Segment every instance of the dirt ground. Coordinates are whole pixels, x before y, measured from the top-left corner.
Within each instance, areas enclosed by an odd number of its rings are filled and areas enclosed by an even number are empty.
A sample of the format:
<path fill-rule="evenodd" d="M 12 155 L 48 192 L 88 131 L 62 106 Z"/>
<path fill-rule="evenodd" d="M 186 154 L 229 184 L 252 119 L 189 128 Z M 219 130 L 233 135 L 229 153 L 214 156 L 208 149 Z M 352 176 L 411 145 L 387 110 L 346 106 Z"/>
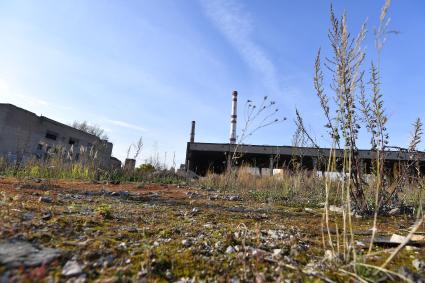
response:
<path fill-rule="evenodd" d="M 199 188 L 187 185 L 182 186 L 138 183 L 112 184 L 34 179 L 19 180 L 11 178 L 0 178 L 0 282 L 42 281 L 51 282 L 84 282 L 88 281 L 109 282 L 200 282 L 269 282 L 289 280 L 293 282 L 315 281 L 345 281 L 351 277 L 344 272 L 351 268 L 327 258 L 323 245 L 321 229 L 323 212 L 319 208 L 287 207 L 274 203 L 260 203 L 242 199 L 237 195 L 224 194 L 211 188 Z M 425 259 L 425 247 L 409 247 L 402 251 L 387 268 L 398 272 L 402 266 L 405 278 L 415 280 L 424 274 L 421 266 L 416 267 L 414 261 Z M 414 222 L 414 218 L 407 215 L 379 218 L 378 232 L 380 237 L 397 233 L 404 235 Z M 354 218 L 354 231 L 358 256 L 362 258 L 367 248 L 372 219 Z M 379 264 L 389 256 L 390 247 L 375 247 L 374 255 L 364 260 L 369 264 Z M 387 274 L 372 274 L 370 270 L 358 268 L 357 272 L 363 277 L 374 276 L 387 281 L 399 281 L 398 276 Z M 37 262 L 37 253 L 44 253 L 48 254 Z M 332 221 L 333 232 L 342 231 L 336 228 Z M 421 226 L 420 233 L 425 231 Z"/>

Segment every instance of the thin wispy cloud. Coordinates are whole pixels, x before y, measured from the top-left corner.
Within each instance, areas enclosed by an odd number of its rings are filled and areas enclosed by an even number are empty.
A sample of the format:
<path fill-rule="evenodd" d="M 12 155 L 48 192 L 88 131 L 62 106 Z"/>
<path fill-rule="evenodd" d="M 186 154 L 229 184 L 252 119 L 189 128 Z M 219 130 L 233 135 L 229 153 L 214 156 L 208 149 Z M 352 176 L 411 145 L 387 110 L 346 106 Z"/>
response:
<path fill-rule="evenodd" d="M 238 0 L 200 0 L 207 16 L 234 47 L 235 47 L 249 67 L 259 74 L 263 84 L 271 94 L 276 95 L 282 94 L 277 73 L 276 68 L 262 47 L 255 43 L 253 36 L 254 24 L 249 14 Z"/>
<path fill-rule="evenodd" d="M 107 120 L 110 124 L 121 127 L 138 131 L 142 132 L 146 132 L 147 130 L 144 128 L 137 125 L 136 125 L 122 121 L 116 120 Z"/>
<path fill-rule="evenodd" d="M 8 103 L 16 104 L 20 106 L 34 108 L 51 106 L 50 103 L 43 99 L 24 94 L 19 90 L 10 85 L 4 78 L 0 78 L 0 102 L 3 103 L 5 102 Z"/>

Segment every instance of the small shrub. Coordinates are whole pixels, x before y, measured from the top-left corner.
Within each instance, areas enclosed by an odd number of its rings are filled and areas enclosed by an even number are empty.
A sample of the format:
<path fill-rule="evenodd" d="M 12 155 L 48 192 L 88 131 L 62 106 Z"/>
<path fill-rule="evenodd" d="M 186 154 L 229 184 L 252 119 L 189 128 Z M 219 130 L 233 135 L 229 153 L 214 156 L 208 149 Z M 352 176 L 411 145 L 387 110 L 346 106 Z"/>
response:
<path fill-rule="evenodd" d="M 101 216 L 106 219 L 110 219 L 112 216 L 112 209 L 111 205 L 105 204 L 101 204 L 96 208 L 96 212 Z"/>

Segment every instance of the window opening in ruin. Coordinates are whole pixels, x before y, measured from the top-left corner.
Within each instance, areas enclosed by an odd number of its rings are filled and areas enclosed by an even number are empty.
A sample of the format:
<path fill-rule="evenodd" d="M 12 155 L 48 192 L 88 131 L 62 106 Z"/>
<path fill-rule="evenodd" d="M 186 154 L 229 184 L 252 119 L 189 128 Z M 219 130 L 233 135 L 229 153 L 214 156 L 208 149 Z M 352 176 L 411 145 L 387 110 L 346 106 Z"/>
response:
<path fill-rule="evenodd" d="M 73 138 L 69 138 L 69 144 L 72 145 L 78 145 L 78 140 Z"/>
<path fill-rule="evenodd" d="M 58 134 L 50 131 L 47 131 L 45 137 L 48 138 L 46 139 L 57 140 Z"/>

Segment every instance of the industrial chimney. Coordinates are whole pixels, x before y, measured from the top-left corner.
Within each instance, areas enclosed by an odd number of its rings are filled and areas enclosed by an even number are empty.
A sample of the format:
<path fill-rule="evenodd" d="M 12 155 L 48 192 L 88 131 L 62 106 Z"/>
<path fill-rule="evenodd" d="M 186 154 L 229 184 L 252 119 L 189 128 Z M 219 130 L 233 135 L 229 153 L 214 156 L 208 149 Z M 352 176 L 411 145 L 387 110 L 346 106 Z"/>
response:
<path fill-rule="evenodd" d="M 237 115 L 237 95 L 238 95 L 237 91 L 233 91 L 232 96 L 232 109 L 231 116 L 230 135 L 230 144 L 235 144 L 236 142 L 236 133 Z"/>
<path fill-rule="evenodd" d="M 190 143 L 194 143 L 195 139 L 195 123 L 197 122 L 193 121 L 192 122 L 191 126 L 190 139 Z"/>

